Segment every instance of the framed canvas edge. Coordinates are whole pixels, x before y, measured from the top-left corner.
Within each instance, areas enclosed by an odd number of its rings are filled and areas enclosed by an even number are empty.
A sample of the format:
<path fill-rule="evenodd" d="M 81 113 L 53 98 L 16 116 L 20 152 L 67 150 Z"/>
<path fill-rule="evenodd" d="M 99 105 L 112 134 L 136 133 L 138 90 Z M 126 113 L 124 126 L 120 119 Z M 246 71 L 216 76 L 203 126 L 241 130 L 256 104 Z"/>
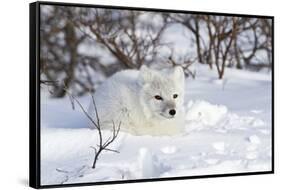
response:
<path fill-rule="evenodd" d="M 123 6 L 109 5 L 95 4 L 75 3 L 58 2 L 44 1 L 35 1 L 41 5 L 48 5 L 67 6 L 73 6 L 73 7 L 77 6 L 81 7 L 98 8 L 110 9 L 129 10 L 147 11 L 160 12 L 167 12 L 178 13 L 197 14 L 206 14 L 210 15 L 227 16 L 236 16 L 254 18 L 262 18 L 269 19 L 275 17 L 271 15 L 258 15 L 252 14 L 232 13 L 217 12 L 205 11 L 193 11 L 189 10 L 169 9 L 154 8 L 144 7 L 135 7 Z"/>
<path fill-rule="evenodd" d="M 250 176 L 257 175 L 274 174 L 274 171 L 270 170 L 272 171 L 262 171 L 252 172 L 238 173 L 218 174 L 203 175 L 193 176 L 170 177 L 158 178 L 143 179 L 125 180 L 108 181 L 100 182 L 92 182 L 80 183 L 62 184 L 44 185 L 40 185 L 39 189 L 40 188 L 43 189 L 54 188 L 73 187 L 83 186 L 100 185 L 109 185 L 120 184 L 133 183 L 154 182 L 167 181 L 174 180 L 172 181 L 181 180 L 198 179 L 209 178 L 228 177 Z"/>
<path fill-rule="evenodd" d="M 30 74 L 29 79 L 29 183 L 30 187 L 36 188 L 40 188 L 40 91 L 39 76 L 40 70 L 39 55 L 40 51 L 39 46 L 40 48 L 39 37 L 39 20 L 40 14 L 39 6 L 40 6 L 38 2 L 34 2 L 29 4 L 29 37 L 30 58 L 29 69 Z"/>
<path fill-rule="evenodd" d="M 243 14 L 200 11 L 178 10 L 141 7 L 130 7 L 122 6 L 102 5 L 60 2 L 37 1 L 29 4 L 29 62 L 29 117 L 29 186 L 37 189 L 46 188 L 71 187 L 97 185 L 122 184 L 127 183 L 148 182 L 152 182 L 172 180 L 177 180 L 196 179 L 207 178 L 226 177 L 243 176 L 269 174 L 275 174 L 275 150 L 274 143 L 275 145 L 274 120 L 274 59 L 274 16 L 264 15 Z M 165 12 L 195 14 L 205 14 L 223 16 L 231 16 L 255 18 L 270 19 L 272 20 L 272 70 L 271 74 L 272 80 L 272 86 L 271 91 L 272 95 L 271 106 L 272 116 L 271 114 L 272 123 L 271 128 L 272 132 L 271 141 L 272 151 L 271 166 L 271 170 L 266 171 L 244 172 L 238 173 L 216 174 L 192 176 L 170 177 L 145 179 L 123 180 L 114 181 L 94 182 L 63 184 L 41 185 L 40 179 L 40 161 L 41 163 L 40 156 L 40 5 L 69 6 L 74 6 L 94 8 L 116 9 L 123 10 L 137 10 L 142 11 Z"/>
<path fill-rule="evenodd" d="M 272 111 L 271 120 L 272 120 L 271 127 L 272 134 L 271 138 L 272 154 L 272 161 L 271 165 L 272 169 L 272 173 L 276 172 L 275 171 L 275 133 L 274 129 L 275 130 L 274 126 L 275 122 L 275 116 L 274 118 L 275 112 L 274 100 L 275 94 L 274 96 L 275 78 L 275 72 L 274 67 L 275 63 L 274 48 L 275 47 L 274 42 L 275 29 L 274 24 L 275 24 L 274 20 L 274 16 L 271 17 L 272 23 L 272 43 L 272 73 L 271 71 L 272 82 L 271 86 L 272 86 L 271 92 L 272 96 L 271 107 Z"/>

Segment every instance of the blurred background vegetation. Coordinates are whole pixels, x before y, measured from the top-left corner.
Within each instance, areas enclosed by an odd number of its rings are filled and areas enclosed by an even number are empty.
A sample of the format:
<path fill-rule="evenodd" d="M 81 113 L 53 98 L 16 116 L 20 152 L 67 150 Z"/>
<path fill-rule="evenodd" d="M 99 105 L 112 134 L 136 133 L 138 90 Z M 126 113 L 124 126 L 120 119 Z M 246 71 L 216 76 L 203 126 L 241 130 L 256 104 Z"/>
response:
<path fill-rule="evenodd" d="M 54 6 L 41 5 L 40 46 L 40 57 L 41 85 L 48 85 L 51 89 L 53 97 L 65 97 L 65 85 L 73 94 L 82 95 L 89 91 L 93 92 L 102 81 L 116 72 L 123 69 L 138 69 L 144 64 L 152 66 L 156 65 L 173 66 L 178 65 L 182 66 L 187 77 L 196 78 L 196 73 L 191 70 L 190 66 L 196 64 L 203 64 L 217 71 L 217 78 L 222 79 L 227 68 L 247 69 L 257 72 L 266 70 L 270 71 L 272 67 L 272 20 L 268 18 L 240 17 L 174 13 L 124 10 L 95 8 Z"/>

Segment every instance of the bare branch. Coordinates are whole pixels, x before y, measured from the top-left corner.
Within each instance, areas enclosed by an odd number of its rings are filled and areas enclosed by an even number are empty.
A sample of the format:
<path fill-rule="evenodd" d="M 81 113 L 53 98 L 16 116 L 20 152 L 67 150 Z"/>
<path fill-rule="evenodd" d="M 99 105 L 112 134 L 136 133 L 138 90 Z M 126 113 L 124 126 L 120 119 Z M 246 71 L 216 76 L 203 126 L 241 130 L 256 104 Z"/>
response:
<path fill-rule="evenodd" d="M 95 121 L 94 121 L 90 115 L 85 109 L 81 103 L 79 102 L 77 98 L 70 93 L 66 87 L 64 87 L 65 92 L 66 92 L 72 101 L 75 101 L 79 106 L 83 112 L 85 116 L 89 119 L 94 126 L 98 129 L 100 126 L 99 127 Z"/>
<path fill-rule="evenodd" d="M 91 97 L 95 112 L 96 122 L 93 119 L 90 115 L 85 109 L 76 97 L 71 94 L 66 87 L 64 89 L 72 101 L 70 102 L 76 102 L 83 112 L 84 114 L 91 122 L 95 127 L 97 129 L 99 138 L 99 142 L 97 146 L 97 148 L 92 146 L 90 147 L 94 149 L 95 154 L 94 161 L 92 166 L 93 170 L 96 166 L 96 164 L 100 155 L 104 150 L 106 151 L 110 151 L 118 153 L 120 153 L 116 150 L 115 150 L 108 148 L 107 147 L 115 141 L 118 135 L 120 130 L 121 122 L 119 124 L 117 128 L 117 130 L 114 122 L 112 122 L 112 134 L 104 143 L 103 141 L 103 137 L 100 120 L 98 113 L 97 107 L 94 98 L 94 97 L 90 92 Z"/>

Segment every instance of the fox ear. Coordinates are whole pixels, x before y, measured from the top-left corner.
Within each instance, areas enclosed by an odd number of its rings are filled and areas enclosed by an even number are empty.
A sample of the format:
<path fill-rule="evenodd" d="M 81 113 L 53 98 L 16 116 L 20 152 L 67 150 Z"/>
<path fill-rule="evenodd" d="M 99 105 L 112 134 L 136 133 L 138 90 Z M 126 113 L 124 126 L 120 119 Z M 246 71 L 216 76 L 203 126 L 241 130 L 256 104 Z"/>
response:
<path fill-rule="evenodd" d="M 140 81 L 143 83 L 147 83 L 151 81 L 152 81 L 153 75 L 152 71 L 145 65 L 142 65 L 140 69 L 140 74 L 139 78 L 140 76 Z"/>
<path fill-rule="evenodd" d="M 174 69 L 173 73 L 173 77 L 176 82 L 179 82 L 184 83 L 184 73 L 182 67 L 178 66 L 177 65 Z"/>

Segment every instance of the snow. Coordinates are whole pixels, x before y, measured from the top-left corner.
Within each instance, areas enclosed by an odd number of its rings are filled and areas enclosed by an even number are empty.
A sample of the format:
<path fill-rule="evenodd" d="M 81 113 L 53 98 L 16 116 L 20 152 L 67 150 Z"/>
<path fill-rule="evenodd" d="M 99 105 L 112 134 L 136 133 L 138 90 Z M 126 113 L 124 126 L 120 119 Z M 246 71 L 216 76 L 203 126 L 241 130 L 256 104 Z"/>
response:
<path fill-rule="evenodd" d="M 203 123 L 205 125 L 214 125 L 221 119 L 222 119 L 227 112 L 227 108 L 225 106 L 219 105 L 213 105 L 205 101 L 197 101 L 194 103 L 191 101 L 192 102 L 188 104 L 188 108 L 189 108 L 186 115 L 186 120 L 189 121 L 199 121 Z"/>
<path fill-rule="evenodd" d="M 251 143 L 256 144 L 260 144 L 260 139 L 257 135 L 253 135 L 248 138 Z"/>
<path fill-rule="evenodd" d="M 225 147 L 225 143 L 223 142 L 215 142 L 214 144 L 213 142 L 213 146 L 216 150 L 220 151 L 224 151 Z"/>
<path fill-rule="evenodd" d="M 155 177 L 159 176 L 159 170 L 161 170 L 161 165 L 159 165 L 159 163 L 158 159 L 150 150 L 146 148 L 142 148 L 139 150 L 138 163 L 140 173 L 139 177 L 142 178 L 148 178 Z"/>
<path fill-rule="evenodd" d="M 161 151 L 166 154 L 174 154 L 177 150 L 178 149 L 174 146 L 166 146 L 162 148 Z"/>
<path fill-rule="evenodd" d="M 109 148 L 119 151 L 119 154 L 108 150 L 101 154 L 95 169 L 91 168 L 94 156 L 94 148 L 98 142 L 98 131 L 87 128 L 87 119 L 79 109 L 72 110 L 69 98 L 53 99 L 49 97 L 47 90 L 41 89 L 41 185 L 121 180 L 203 175 L 265 171 L 271 171 L 271 158 L 272 154 L 271 139 L 271 89 L 272 85 L 270 73 L 256 73 L 248 71 L 242 71 L 226 68 L 226 74 L 223 80 L 216 80 L 216 71 L 211 72 L 209 68 L 198 64 L 194 69 L 196 70 L 196 79 L 186 79 L 186 89 L 185 100 L 186 116 L 185 131 L 175 136 L 137 136 L 121 131 L 116 140 Z M 90 96 L 80 97 L 79 101 L 87 108 L 90 101 Z M 102 131 L 105 139 L 111 135 L 111 131 Z"/>

